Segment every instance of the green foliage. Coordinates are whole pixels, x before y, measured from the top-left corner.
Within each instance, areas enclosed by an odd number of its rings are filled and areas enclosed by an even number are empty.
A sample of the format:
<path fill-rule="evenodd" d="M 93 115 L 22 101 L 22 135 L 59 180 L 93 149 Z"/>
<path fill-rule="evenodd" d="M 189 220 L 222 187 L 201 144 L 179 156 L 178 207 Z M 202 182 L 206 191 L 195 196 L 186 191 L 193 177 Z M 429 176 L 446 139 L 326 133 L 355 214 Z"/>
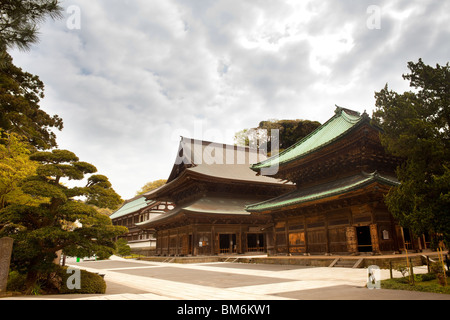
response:
<path fill-rule="evenodd" d="M 36 295 L 52 293 L 69 294 L 104 294 L 106 290 L 106 283 L 102 277 L 97 274 L 91 273 L 84 270 L 80 270 L 80 274 L 81 278 L 80 281 L 81 289 L 68 289 L 67 282 L 72 273 L 67 272 L 67 267 L 56 266 L 55 270 L 52 272 L 40 277 L 36 282 L 30 291 L 30 294 Z M 8 278 L 7 291 L 23 293 L 27 291 L 26 282 L 26 274 L 22 274 L 17 271 L 11 271 Z"/>
<path fill-rule="evenodd" d="M 146 183 L 136 194 L 136 195 L 140 195 L 148 192 L 158 188 L 164 185 L 167 181 L 166 179 L 159 179 L 161 180 L 157 180 L 150 182 Z"/>
<path fill-rule="evenodd" d="M 268 134 L 269 136 L 272 129 L 278 129 L 280 137 L 279 146 L 280 150 L 284 150 L 294 144 L 298 141 L 306 136 L 322 124 L 316 121 L 304 120 L 271 120 L 260 122 L 258 128 L 268 130 Z"/>
<path fill-rule="evenodd" d="M 88 180 L 87 187 L 85 188 L 86 192 L 85 194 L 87 198 L 86 203 L 101 208 L 107 208 L 113 210 L 117 209 L 123 202 L 121 198 L 112 188 L 112 186 L 107 177 L 103 175 L 92 175 Z"/>
<path fill-rule="evenodd" d="M 404 80 L 410 80 L 410 86 L 415 90 L 399 94 L 389 90 L 387 85 L 379 92 L 375 93 L 377 109 L 374 113 L 374 120 L 384 131 L 381 137 L 383 144 L 390 153 L 404 159 L 403 164 L 397 168 L 397 174 L 402 185 L 392 189 L 387 196 L 386 202 L 394 217 L 398 219 L 401 225 L 409 228 L 416 234 L 430 233 L 442 235 L 446 244 L 450 245 L 450 177 L 450 67 L 448 63 L 444 66 L 437 65 L 433 67 L 425 65 L 421 59 L 416 63 L 408 62 L 410 73 L 403 76 Z"/>
<path fill-rule="evenodd" d="M 81 282 L 80 280 L 81 288 L 79 289 L 69 289 L 67 286 L 67 281 L 71 274 L 67 272 L 67 268 L 63 267 L 65 268 L 61 268 L 58 274 L 61 278 L 61 282 L 60 293 L 63 294 L 104 294 L 106 291 L 106 283 L 103 278 L 99 275 L 89 272 L 85 270 L 81 270 Z"/>
<path fill-rule="evenodd" d="M 279 141 L 277 141 L 279 145 L 279 152 L 289 147 L 313 131 L 320 126 L 320 123 L 316 121 L 304 120 L 269 120 L 267 121 L 260 121 L 258 128 L 245 129 L 240 131 L 235 134 L 235 143 L 248 146 L 250 144 L 250 140 L 253 141 L 263 138 L 267 139 L 267 143 L 271 143 L 271 134 L 273 129 L 279 130 Z M 267 150 L 271 150 L 270 145 Z"/>
<path fill-rule="evenodd" d="M 38 41 L 38 31 L 37 26 L 48 16 L 54 19 L 62 17 L 62 8 L 56 0 L 2 0 L 0 3 L 0 14 L 2 18 L 0 21 L 0 48 L 11 48 L 15 46 L 23 50 L 29 49 L 29 45 Z"/>
<path fill-rule="evenodd" d="M 26 289 L 25 287 L 26 275 L 22 274 L 17 271 L 11 271 L 8 276 L 7 291 L 12 292 L 22 292 Z"/>
<path fill-rule="evenodd" d="M 407 274 L 409 274 L 409 270 L 410 271 L 408 266 L 404 265 L 400 265 L 398 266 L 397 266 L 396 270 L 400 272 L 404 278 Z"/>
<path fill-rule="evenodd" d="M 119 255 L 123 256 L 130 255 L 131 253 L 131 249 L 126 239 L 122 238 L 121 238 L 117 240 L 116 245 L 117 248 L 116 253 Z"/>
<path fill-rule="evenodd" d="M 450 294 L 450 286 L 442 286 L 434 273 L 426 274 L 415 275 L 414 285 L 410 282 L 408 277 L 397 278 L 391 279 L 382 280 L 381 285 L 382 289 L 407 290 L 413 291 L 428 292 L 447 294 Z"/>
<path fill-rule="evenodd" d="M 55 268 L 53 262 L 57 251 L 62 250 L 64 254 L 71 256 L 91 256 L 96 255 L 107 258 L 114 253 L 115 247 L 114 238 L 128 232 L 126 228 L 112 225 L 110 218 L 97 212 L 93 207 L 75 198 L 85 195 L 93 195 L 101 203 L 109 203 L 108 197 L 120 198 L 114 191 L 105 176 L 97 176 L 89 180 L 87 186 L 70 188 L 60 183 L 62 178 L 77 180 L 83 179 L 84 174 L 96 171 L 94 166 L 79 161 L 75 154 L 66 150 L 54 150 L 50 152 L 38 152 L 29 158 L 40 163 L 34 175 L 24 180 L 21 186 L 23 192 L 34 197 L 44 197 L 49 200 L 38 205 L 16 204 L 9 205 L 0 212 L 0 223 L 3 227 L 0 232 L 0 236 L 9 236 L 15 239 L 12 260 L 13 269 L 28 273 L 27 280 L 27 287 L 30 292 L 42 274 L 46 274 Z M 100 186 L 105 190 L 109 190 L 109 194 L 97 194 L 95 187 Z"/>
<path fill-rule="evenodd" d="M 0 53 L 2 56 L 0 67 L 0 128 L 4 130 L 2 133 L 2 138 L 7 133 L 13 132 L 25 136 L 30 144 L 39 149 L 48 149 L 52 147 L 56 147 L 56 136 L 51 129 L 54 128 L 61 130 L 63 127 L 63 120 L 56 115 L 51 116 L 41 109 L 39 105 L 40 99 L 44 98 L 44 85 L 37 76 L 28 73 L 17 67 L 13 64 L 11 56 L 5 52 L 3 54 L 0 47 Z"/>
<path fill-rule="evenodd" d="M 18 135 L 13 133 L 4 133 L 3 143 L 0 143 L 0 210 L 9 204 L 14 203 L 20 203 L 24 204 L 39 203 L 37 198 L 33 198 L 24 194 L 19 187 L 20 182 L 24 179 L 33 175 L 36 171 L 38 164 L 35 162 L 30 160 L 29 157 L 30 152 L 28 148 L 29 144 Z M 0 129 L 0 135 L 2 135 L 2 129 Z"/>

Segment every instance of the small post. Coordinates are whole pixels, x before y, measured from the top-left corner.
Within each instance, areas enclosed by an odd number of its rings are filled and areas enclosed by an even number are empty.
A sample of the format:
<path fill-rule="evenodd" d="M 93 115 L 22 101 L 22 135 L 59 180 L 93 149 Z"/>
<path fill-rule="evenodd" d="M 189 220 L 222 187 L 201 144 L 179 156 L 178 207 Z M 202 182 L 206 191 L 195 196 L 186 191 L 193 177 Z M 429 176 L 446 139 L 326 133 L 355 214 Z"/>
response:
<path fill-rule="evenodd" d="M 410 264 L 410 277 L 412 285 L 416 285 L 415 284 L 414 276 L 413 265 L 411 257 L 409 260 Z"/>
<path fill-rule="evenodd" d="M 430 269 L 430 260 L 429 256 L 426 256 L 427 260 L 427 270 L 429 274 L 431 270 Z"/>
<path fill-rule="evenodd" d="M 6 294 L 8 276 L 9 274 L 9 270 L 14 239 L 8 237 L 0 238 L 0 296 Z"/>
<path fill-rule="evenodd" d="M 392 266 L 392 262 L 390 259 L 389 263 L 390 277 L 390 279 L 393 279 L 393 271 Z"/>

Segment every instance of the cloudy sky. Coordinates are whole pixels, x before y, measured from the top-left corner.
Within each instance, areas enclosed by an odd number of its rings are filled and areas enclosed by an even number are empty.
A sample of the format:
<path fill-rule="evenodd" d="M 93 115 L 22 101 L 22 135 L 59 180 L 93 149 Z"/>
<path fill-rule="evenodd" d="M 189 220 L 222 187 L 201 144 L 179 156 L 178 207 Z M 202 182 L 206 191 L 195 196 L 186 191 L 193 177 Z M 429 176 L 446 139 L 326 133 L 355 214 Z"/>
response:
<path fill-rule="evenodd" d="M 444 64 L 450 60 L 450 2 L 437 0 L 342 1 L 332 0 L 66 0 L 61 3 L 66 11 L 62 20 L 48 21 L 41 27 L 40 43 L 27 52 L 12 52 L 15 64 L 40 77 L 46 85 L 46 96 L 40 106 L 49 113 L 63 117 L 65 128 L 57 134 L 59 147 L 73 151 L 84 161 L 94 164 L 100 173 L 108 176 L 117 192 L 125 199 L 131 198 L 146 182 L 168 177 L 176 156 L 180 135 L 232 144 L 234 133 L 245 128 L 256 127 L 260 121 L 270 119 L 306 119 L 324 122 L 332 116 L 336 105 L 371 114 L 374 107 L 374 92 L 383 88 L 387 82 L 393 90 L 401 92 L 409 89 L 401 75 L 407 72 L 407 62 L 422 58 L 427 65 Z"/>

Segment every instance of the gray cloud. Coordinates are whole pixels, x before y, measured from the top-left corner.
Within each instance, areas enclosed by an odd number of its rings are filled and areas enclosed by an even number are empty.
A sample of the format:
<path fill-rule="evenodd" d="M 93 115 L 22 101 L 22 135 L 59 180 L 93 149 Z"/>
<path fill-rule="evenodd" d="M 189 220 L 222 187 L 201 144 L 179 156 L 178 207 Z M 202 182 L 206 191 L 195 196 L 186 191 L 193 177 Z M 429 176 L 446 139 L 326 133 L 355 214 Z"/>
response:
<path fill-rule="evenodd" d="M 260 121 L 272 118 L 300 118 L 325 121 L 332 115 L 336 104 L 362 111 L 373 109 L 373 94 L 387 82 L 395 88 L 408 89 L 401 77 L 408 61 L 422 58 L 428 64 L 447 63 L 449 54 L 449 4 L 445 1 L 388 1 L 384 0 L 338 1 L 211 0 L 207 1 L 185 0 L 150 1 L 146 0 L 75 0 L 62 3 L 66 6 L 74 5 L 81 9 L 81 30 L 69 30 L 66 25 L 69 13 L 62 21 L 49 21 L 41 28 L 41 42 L 28 53 L 14 52 L 15 62 L 29 72 L 39 75 L 46 85 L 46 98 L 42 102 L 42 108 L 65 119 L 65 129 L 57 135 L 60 146 L 75 151 L 83 161 L 89 161 L 110 178 L 117 191 L 125 198 L 131 197 L 145 182 L 167 177 L 176 154 L 180 134 L 232 143 L 234 132 L 257 125 Z M 381 10 L 381 28 L 372 30 L 367 27 L 369 5 L 377 5 Z"/>

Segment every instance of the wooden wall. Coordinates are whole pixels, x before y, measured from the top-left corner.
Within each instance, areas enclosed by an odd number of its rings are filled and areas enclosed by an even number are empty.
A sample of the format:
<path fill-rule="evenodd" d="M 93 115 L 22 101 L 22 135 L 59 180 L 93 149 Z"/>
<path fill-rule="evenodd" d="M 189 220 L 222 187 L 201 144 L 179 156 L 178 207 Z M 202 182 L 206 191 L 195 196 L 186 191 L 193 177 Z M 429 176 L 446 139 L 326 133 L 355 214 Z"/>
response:
<path fill-rule="evenodd" d="M 302 211 L 302 209 L 292 210 L 288 212 L 283 212 L 283 217 L 273 214 L 274 226 L 272 234 L 274 246 L 269 246 L 269 254 L 357 254 L 363 251 L 377 253 L 398 251 L 402 245 L 395 222 L 385 206 L 380 203 L 372 203 L 331 210 L 318 210 L 314 213 Z"/>
<path fill-rule="evenodd" d="M 164 230 L 158 231 L 156 236 L 157 240 L 156 251 L 156 255 L 173 256 L 184 256 L 191 255 L 195 256 L 254 252 L 266 252 L 266 248 L 264 234 L 259 227 L 252 225 L 244 225 L 240 224 L 236 225 L 204 224 L 190 225 Z M 259 243 L 255 246 L 258 241 Z"/>

